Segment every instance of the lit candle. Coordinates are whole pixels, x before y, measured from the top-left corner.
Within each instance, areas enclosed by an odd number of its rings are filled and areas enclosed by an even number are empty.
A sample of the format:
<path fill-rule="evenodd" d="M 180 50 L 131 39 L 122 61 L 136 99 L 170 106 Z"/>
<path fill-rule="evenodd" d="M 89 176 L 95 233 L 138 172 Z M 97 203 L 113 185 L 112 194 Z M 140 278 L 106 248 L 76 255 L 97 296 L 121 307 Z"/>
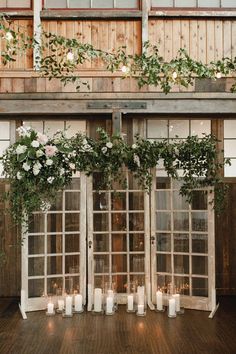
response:
<path fill-rule="evenodd" d="M 113 313 L 113 303 L 114 305 L 113 301 L 113 297 L 109 296 L 108 296 L 106 300 L 106 313 L 109 314 Z"/>
<path fill-rule="evenodd" d="M 161 291 L 159 289 L 156 293 L 156 303 L 157 309 L 158 311 L 162 311 L 163 309 L 163 295 Z"/>
<path fill-rule="evenodd" d="M 176 310 L 175 305 L 176 307 L 175 303 L 176 303 L 174 298 L 172 298 L 168 300 L 168 306 L 169 304 L 168 309 L 168 316 L 175 316 L 176 314 Z"/>
<path fill-rule="evenodd" d="M 108 296 L 113 297 L 114 297 L 114 293 L 113 290 L 109 289 L 107 292 Z"/>
<path fill-rule="evenodd" d="M 101 312 L 102 310 L 102 289 L 100 288 L 95 288 L 94 291 L 94 312 Z"/>
<path fill-rule="evenodd" d="M 138 304 L 143 305 L 144 305 L 144 286 L 138 286 L 137 290 Z"/>
<path fill-rule="evenodd" d="M 137 312 L 138 314 L 139 315 L 143 315 L 144 313 L 144 306 L 145 305 L 142 304 L 138 305 L 138 308 L 137 306 L 138 310 Z"/>
<path fill-rule="evenodd" d="M 128 295 L 128 311 L 133 311 L 133 303 L 134 301 L 133 294 L 129 294 L 131 295 Z"/>
<path fill-rule="evenodd" d="M 175 299 L 175 304 L 176 312 L 180 312 L 180 294 L 173 294 L 173 298 Z"/>
<path fill-rule="evenodd" d="M 63 311 L 64 309 L 64 300 L 63 299 L 59 299 L 58 302 L 58 309 L 59 311 Z"/>
<path fill-rule="evenodd" d="M 54 312 L 54 304 L 51 302 L 50 301 L 47 305 L 47 313 L 49 314 L 53 314 Z"/>
<path fill-rule="evenodd" d="M 82 310 L 82 295 L 80 294 L 76 294 L 74 297 L 74 310 L 78 312 L 81 312 Z"/>
<path fill-rule="evenodd" d="M 72 315 L 72 296 L 68 296 L 70 295 L 66 296 L 65 303 L 65 315 L 70 316 Z"/>

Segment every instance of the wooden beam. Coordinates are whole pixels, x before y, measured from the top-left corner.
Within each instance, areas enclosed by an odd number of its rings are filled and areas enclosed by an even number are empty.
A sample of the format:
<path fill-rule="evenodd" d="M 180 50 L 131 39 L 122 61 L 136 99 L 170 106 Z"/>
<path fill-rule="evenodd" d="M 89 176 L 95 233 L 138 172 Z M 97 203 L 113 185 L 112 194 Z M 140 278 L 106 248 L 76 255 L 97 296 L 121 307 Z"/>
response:
<path fill-rule="evenodd" d="M 150 0 L 143 0 L 142 3 L 142 47 L 144 51 L 144 43 L 148 41 L 149 37 L 148 30 L 148 15 L 150 8 Z"/>
<path fill-rule="evenodd" d="M 77 18 L 86 19 L 92 19 L 97 18 L 95 19 L 123 18 L 141 18 L 143 13 L 139 10 L 108 10 L 110 11 L 102 10 L 84 10 L 82 9 L 78 10 L 74 10 L 68 9 L 70 10 L 45 10 L 41 11 L 41 18 L 44 19 L 79 19 Z"/>
<path fill-rule="evenodd" d="M 112 133 L 115 134 L 121 134 L 122 130 L 122 116 L 121 111 L 117 110 L 114 110 L 112 113 Z"/>
<path fill-rule="evenodd" d="M 231 18 L 235 18 L 236 16 L 236 11 L 234 10 L 219 10 L 213 11 L 209 9 L 210 10 L 187 10 L 182 8 L 181 10 L 176 9 L 172 10 L 153 10 L 149 12 L 149 17 L 163 17 L 180 18 L 184 17 L 193 18 L 199 17 L 204 18 L 216 18 L 214 17 L 221 18 L 226 18 L 227 16 L 227 20 Z"/>

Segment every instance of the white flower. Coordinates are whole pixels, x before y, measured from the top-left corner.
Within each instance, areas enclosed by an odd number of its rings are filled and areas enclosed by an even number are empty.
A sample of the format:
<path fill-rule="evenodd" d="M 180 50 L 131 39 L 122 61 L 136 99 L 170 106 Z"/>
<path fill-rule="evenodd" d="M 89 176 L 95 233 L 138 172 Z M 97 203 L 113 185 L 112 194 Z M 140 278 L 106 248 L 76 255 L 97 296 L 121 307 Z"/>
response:
<path fill-rule="evenodd" d="M 48 141 L 48 137 L 46 135 L 39 132 L 37 134 L 37 141 L 43 145 L 45 145 Z"/>
<path fill-rule="evenodd" d="M 114 146 L 113 145 L 111 142 L 107 142 L 109 143 L 106 143 L 106 147 L 110 149 Z"/>
<path fill-rule="evenodd" d="M 5 38 L 7 41 L 11 41 L 13 38 L 13 36 L 11 32 L 10 31 L 6 32 L 5 37 Z"/>
<path fill-rule="evenodd" d="M 51 159 L 47 159 L 46 161 L 46 165 L 49 166 L 51 166 L 53 164 L 53 160 Z"/>
<path fill-rule="evenodd" d="M 51 176 L 47 178 L 48 183 L 50 183 L 51 184 L 55 178 Z"/>
<path fill-rule="evenodd" d="M 61 168 L 60 171 L 60 176 L 61 176 L 65 173 L 65 169 L 63 168 Z"/>
<path fill-rule="evenodd" d="M 138 165 L 136 166 L 140 167 L 140 159 L 138 155 L 134 154 L 134 162 Z"/>
<path fill-rule="evenodd" d="M 102 149 L 102 153 L 104 153 L 104 155 L 107 151 L 107 147 L 102 147 L 101 151 Z"/>
<path fill-rule="evenodd" d="M 22 179 L 22 176 L 20 172 L 17 172 L 17 178 L 18 180 Z"/>
<path fill-rule="evenodd" d="M 72 52 L 68 52 L 67 55 L 67 60 L 69 61 L 73 61 L 74 59 L 74 54 Z"/>
<path fill-rule="evenodd" d="M 37 150 L 36 153 L 36 157 L 40 157 L 44 155 L 44 152 L 41 150 Z"/>
<path fill-rule="evenodd" d="M 25 153 L 26 149 L 27 151 L 27 146 L 23 145 L 18 145 L 16 149 L 16 153 L 17 155 Z"/>
<path fill-rule="evenodd" d="M 87 139 L 84 138 L 82 142 L 83 145 L 87 145 Z"/>
<path fill-rule="evenodd" d="M 91 151 L 92 149 L 90 145 L 89 144 L 85 144 L 87 145 L 84 145 L 83 149 L 85 150 L 83 151 Z"/>
<path fill-rule="evenodd" d="M 50 203 L 46 201 L 42 201 L 40 208 L 43 212 L 47 212 L 51 207 L 51 204 Z"/>
<path fill-rule="evenodd" d="M 38 142 L 40 141 L 34 140 L 31 142 L 31 146 L 35 148 L 39 147 L 40 143 Z"/>
<path fill-rule="evenodd" d="M 134 143 L 132 146 L 132 149 L 136 149 L 137 147 L 136 143 L 135 145 Z"/>
<path fill-rule="evenodd" d="M 70 169 L 75 170 L 76 167 L 74 163 L 70 163 L 69 165 Z"/>
<path fill-rule="evenodd" d="M 30 137 L 31 127 L 26 127 L 22 126 L 16 129 L 16 132 L 17 130 L 19 136 L 23 136 L 23 137 L 25 136 Z"/>
<path fill-rule="evenodd" d="M 34 166 L 33 169 L 33 173 L 35 176 L 39 174 L 40 170 L 39 168 L 38 170 L 38 168 Z"/>
<path fill-rule="evenodd" d="M 23 168 L 25 171 L 29 171 L 31 167 L 26 161 L 24 164 L 23 162 Z"/>
<path fill-rule="evenodd" d="M 42 166 L 40 162 L 36 162 L 34 166 L 35 167 L 40 170 Z"/>

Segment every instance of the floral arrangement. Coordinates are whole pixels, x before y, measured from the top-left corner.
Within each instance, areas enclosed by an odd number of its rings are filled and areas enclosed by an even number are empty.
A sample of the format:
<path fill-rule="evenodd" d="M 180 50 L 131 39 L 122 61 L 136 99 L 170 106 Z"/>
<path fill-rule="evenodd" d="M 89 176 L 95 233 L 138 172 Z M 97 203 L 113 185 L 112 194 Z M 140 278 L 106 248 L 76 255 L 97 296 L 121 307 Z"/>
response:
<path fill-rule="evenodd" d="M 137 136 L 135 142 L 129 146 L 120 135 L 109 136 L 106 132 L 100 129 L 98 139 L 96 140 L 81 134 L 77 134 L 70 138 L 66 138 L 66 132 L 59 131 L 51 138 L 29 127 L 22 126 L 17 129 L 19 139 L 7 149 L 1 158 L 3 164 L 5 175 L 9 180 L 11 189 L 6 196 L 12 205 L 10 209 L 15 222 L 20 223 L 34 211 L 39 210 L 45 211 L 49 209 L 57 191 L 61 190 L 72 181 L 73 174 L 77 171 L 82 171 L 89 175 L 95 172 L 99 172 L 101 176 L 100 189 L 112 188 L 112 182 L 118 180 L 125 184 L 123 169 L 129 169 L 138 180 L 141 187 L 149 191 L 152 183 L 152 169 L 157 166 L 161 158 L 164 162 L 164 167 L 168 175 L 177 179 L 181 178 L 183 183 L 180 192 L 191 203 L 192 190 L 200 187 L 202 188 L 210 186 L 215 188 L 216 193 L 215 200 L 215 207 L 218 211 L 222 207 L 226 186 L 221 182 L 220 171 L 229 160 L 220 163 L 216 147 L 217 141 L 215 137 L 210 135 L 200 139 L 196 136 L 190 137 L 183 141 L 177 139 L 170 144 L 167 140 L 159 141 L 149 141 Z M 181 177 L 177 174 L 182 170 Z"/>

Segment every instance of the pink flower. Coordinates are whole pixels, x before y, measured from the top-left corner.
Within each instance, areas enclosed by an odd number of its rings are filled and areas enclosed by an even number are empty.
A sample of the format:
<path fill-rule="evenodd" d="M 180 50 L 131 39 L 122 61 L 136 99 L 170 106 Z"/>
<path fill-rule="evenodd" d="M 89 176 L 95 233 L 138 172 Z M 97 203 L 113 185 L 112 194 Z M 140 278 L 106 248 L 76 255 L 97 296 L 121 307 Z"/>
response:
<path fill-rule="evenodd" d="M 45 145 L 47 143 L 48 139 L 48 137 L 46 135 L 39 132 L 37 134 L 37 141 L 41 144 Z"/>
<path fill-rule="evenodd" d="M 55 155 L 56 151 L 57 151 L 57 147 L 52 145 L 46 145 L 45 148 L 45 152 L 46 156 L 50 157 Z"/>

